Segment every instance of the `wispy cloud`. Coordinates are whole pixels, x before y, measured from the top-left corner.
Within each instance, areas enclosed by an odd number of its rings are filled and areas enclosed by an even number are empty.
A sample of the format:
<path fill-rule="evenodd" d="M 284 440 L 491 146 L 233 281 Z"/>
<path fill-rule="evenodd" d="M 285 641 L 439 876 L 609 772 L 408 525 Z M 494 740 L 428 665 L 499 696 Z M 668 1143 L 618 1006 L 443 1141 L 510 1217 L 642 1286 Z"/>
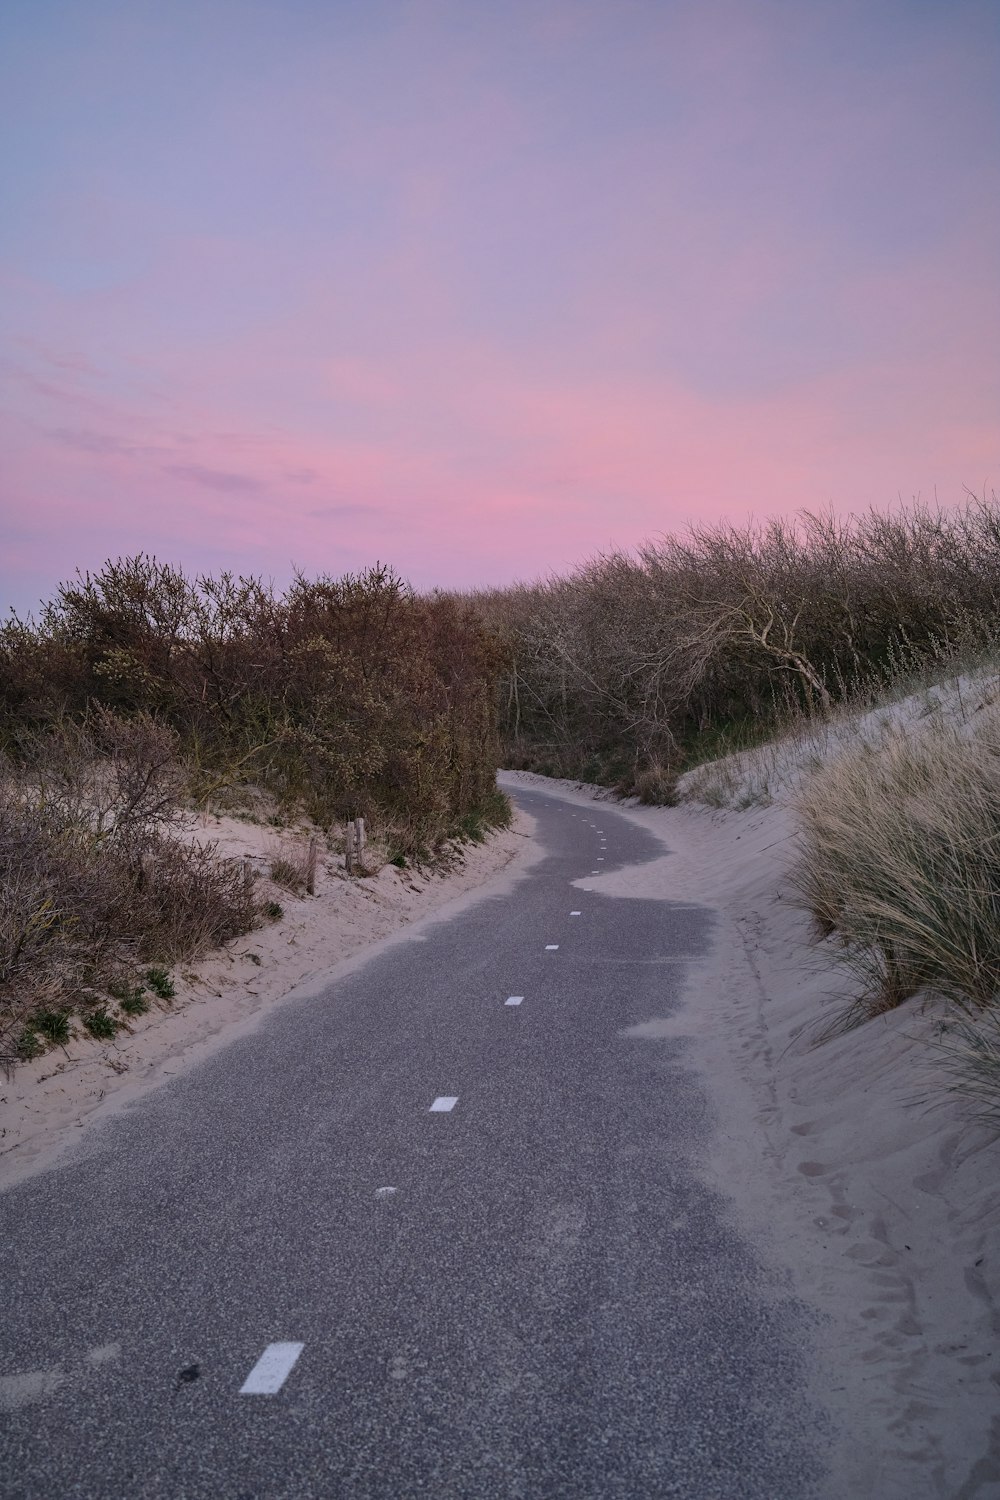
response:
<path fill-rule="evenodd" d="M 124 443 L 120 440 L 105 433 L 83 429 L 56 428 L 51 430 L 51 435 L 60 445 L 86 453 L 97 454 L 127 454 L 135 451 L 134 446 Z"/>
<path fill-rule="evenodd" d="M 332 505 L 310 510 L 307 514 L 311 519 L 326 520 L 346 520 L 358 518 L 362 518 L 374 520 L 383 518 L 386 513 L 383 507 L 349 504 Z"/>
<path fill-rule="evenodd" d="M 260 481 L 252 476 L 212 469 L 196 464 L 164 464 L 163 469 L 164 473 L 176 478 L 189 481 L 206 488 L 226 493 L 252 493 L 260 491 L 263 487 Z"/>

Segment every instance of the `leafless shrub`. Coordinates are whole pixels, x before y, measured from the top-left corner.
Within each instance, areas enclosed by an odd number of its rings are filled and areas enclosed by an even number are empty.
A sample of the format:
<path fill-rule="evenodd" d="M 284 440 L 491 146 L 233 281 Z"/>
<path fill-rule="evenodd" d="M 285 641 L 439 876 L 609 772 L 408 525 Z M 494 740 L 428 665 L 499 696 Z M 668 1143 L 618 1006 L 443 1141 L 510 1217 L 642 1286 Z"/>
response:
<path fill-rule="evenodd" d="M 178 757 L 178 736 L 144 712 L 125 720 L 99 704 L 93 706 L 83 721 L 61 720 L 50 729 L 23 732 L 16 743 L 20 784 L 26 797 L 78 828 L 89 828 L 95 842 L 127 843 L 137 830 L 146 831 L 174 819 L 186 779 Z"/>
<path fill-rule="evenodd" d="M 995 499 L 973 498 L 948 512 L 917 504 L 888 515 L 874 511 L 847 519 L 804 512 L 792 522 L 779 519 L 760 525 L 705 525 L 648 543 L 634 557 L 615 553 L 589 562 L 568 577 L 476 595 L 476 605 L 509 645 L 500 703 L 508 764 L 616 782 L 647 764 L 680 768 L 720 741 L 719 754 L 760 738 L 761 727 L 778 725 L 796 712 L 819 716 L 865 687 L 875 692 L 927 662 L 951 664 L 995 640 L 1000 616 L 1000 512 Z"/>
<path fill-rule="evenodd" d="M 218 860 L 212 845 L 181 845 L 164 826 L 176 807 L 172 735 L 149 723 L 115 724 L 106 712 L 95 726 L 60 726 L 48 740 L 39 733 L 20 747 L 32 751 L 30 763 L 6 762 L 0 777 L 0 1053 L 14 1053 L 25 1018 L 45 1005 L 63 1010 L 93 1007 L 96 993 L 142 963 L 170 964 L 192 957 L 252 927 L 257 920 L 252 881 L 238 861 Z"/>

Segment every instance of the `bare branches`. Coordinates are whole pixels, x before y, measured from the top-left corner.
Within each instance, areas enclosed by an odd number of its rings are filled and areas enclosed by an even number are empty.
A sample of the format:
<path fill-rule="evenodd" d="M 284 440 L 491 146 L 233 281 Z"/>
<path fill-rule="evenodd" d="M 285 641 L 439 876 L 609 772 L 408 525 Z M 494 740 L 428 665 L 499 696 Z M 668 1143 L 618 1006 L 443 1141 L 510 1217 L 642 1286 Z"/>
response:
<path fill-rule="evenodd" d="M 513 661 L 504 684 L 510 754 L 521 764 L 545 763 L 568 773 L 590 763 L 591 773 L 629 779 L 629 765 L 675 763 L 684 745 L 707 732 L 729 735 L 793 707 L 825 714 L 836 699 L 873 679 L 884 682 L 923 659 L 953 656 L 995 637 L 1000 619 L 1000 512 L 995 499 L 973 498 L 949 513 L 917 504 L 892 515 L 874 511 L 846 520 L 831 513 L 803 511 L 794 521 L 778 519 L 763 524 L 695 526 L 684 536 L 666 536 L 645 544 L 635 557 L 617 553 L 595 559 L 569 577 L 482 596 L 478 601 L 509 644 Z"/>

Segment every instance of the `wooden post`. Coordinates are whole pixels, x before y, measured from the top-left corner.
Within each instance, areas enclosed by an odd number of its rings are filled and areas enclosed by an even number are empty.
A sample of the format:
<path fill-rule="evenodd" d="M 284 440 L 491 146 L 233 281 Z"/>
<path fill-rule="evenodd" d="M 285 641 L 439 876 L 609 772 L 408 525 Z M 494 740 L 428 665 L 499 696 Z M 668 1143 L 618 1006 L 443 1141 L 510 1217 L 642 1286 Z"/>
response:
<path fill-rule="evenodd" d="M 354 862 L 353 857 L 354 830 L 352 821 L 348 820 L 346 827 L 345 850 L 345 867 L 347 874 L 353 873 Z"/>
<path fill-rule="evenodd" d="M 318 858 L 318 841 L 316 837 L 312 836 L 309 843 L 306 865 L 306 892 L 311 896 L 315 896 L 315 889 Z"/>

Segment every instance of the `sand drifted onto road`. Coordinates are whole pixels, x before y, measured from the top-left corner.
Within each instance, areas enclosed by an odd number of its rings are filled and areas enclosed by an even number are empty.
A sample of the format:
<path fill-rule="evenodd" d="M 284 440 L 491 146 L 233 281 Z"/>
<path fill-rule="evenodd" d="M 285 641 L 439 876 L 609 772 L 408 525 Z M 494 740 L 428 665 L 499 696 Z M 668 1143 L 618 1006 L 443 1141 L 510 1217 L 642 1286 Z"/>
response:
<path fill-rule="evenodd" d="M 777 806 L 737 812 L 696 807 L 648 808 L 614 802 L 615 810 L 657 835 L 669 851 L 662 859 L 575 883 L 602 896 L 702 903 L 716 912 L 714 950 L 707 963 L 695 965 L 681 1013 L 647 1019 L 642 1034 L 683 1043 L 683 1060 L 700 1073 L 718 1125 L 706 1171 L 733 1206 L 734 1217 L 772 1265 L 786 1268 L 796 1293 L 819 1312 L 817 1394 L 841 1425 L 836 1500 L 1000 1497 L 1000 1145 L 995 1134 L 968 1122 L 957 1099 L 947 1094 L 933 1036 L 939 1008 L 918 998 L 838 1039 L 815 1046 L 816 1031 L 836 1013 L 857 982 L 836 962 L 834 942 L 815 943 L 807 915 L 795 906 L 786 875 L 795 853 L 795 824 L 790 810 Z M 500 783 L 551 789 L 583 805 L 608 799 L 607 791 L 511 772 Z"/>
<path fill-rule="evenodd" d="M 994 1134 L 967 1122 L 959 1101 L 947 1094 L 934 1044 L 935 1005 L 918 998 L 838 1039 L 815 1046 L 816 1034 L 853 992 L 854 979 L 836 961 L 834 942 L 817 943 L 787 881 L 796 843 L 792 813 L 779 805 L 740 812 L 686 806 L 660 809 L 615 802 L 615 810 L 662 840 L 663 858 L 574 882 L 605 897 L 702 903 L 715 912 L 713 951 L 695 964 L 681 1010 L 646 1018 L 635 1034 L 681 1046 L 681 1060 L 701 1078 L 717 1126 L 702 1171 L 731 1205 L 734 1222 L 793 1293 L 816 1310 L 815 1395 L 837 1420 L 840 1447 L 828 1500 L 976 1500 L 1000 1496 L 1000 1360 L 998 1345 L 1000 1147 Z M 443 917 L 521 874 L 540 854 L 530 819 L 519 813 L 513 830 L 493 836 L 445 874 L 421 875 L 387 866 L 375 878 L 346 880 L 333 859 L 322 869 L 315 898 L 281 896 L 285 917 L 182 972 L 174 1004 L 143 1018 L 109 1045 L 81 1038 L 17 1069 L 0 1092 L 0 1182 L 8 1182 L 55 1161 L 86 1125 L 129 1103 L 253 1027 L 287 998 L 312 995 L 388 942 L 414 940 L 422 917 Z M 545 789 L 580 805 L 612 800 L 606 790 L 505 772 L 501 786 Z M 258 834 L 224 819 L 203 830 L 226 853 L 245 855 Z"/>
<path fill-rule="evenodd" d="M 382 942 L 406 938 L 418 920 L 450 911 L 503 874 L 511 876 L 537 858 L 532 819 L 516 810 L 512 829 L 492 833 L 482 845 L 465 844 L 438 870 L 399 869 L 388 863 L 372 877 L 345 879 L 340 857 L 321 859 L 315 897 L 292 895 L 269 884 L 266 873 L 275 854 L 295 843 L 295 835 L 225 817 L 191 819 L 190 836 L 215 843 L 220 855 L 248 859 L 259 873 L 261 895 L 276 897 L 285 911 L 281 920 L 244 935 L 199 962 L 180 966 L 174 973 L 177 997 L 136 1020 L 109 1044 L 78 1032 L 66 1047 L 58 1047 L 0 1077 L 0 1188 L 54 1162 L 86 1125 L 132 1101 L 259 1024 L 273 1007 L 308 990 L 318 992 L 350 964 L 363 961 Z"/>

